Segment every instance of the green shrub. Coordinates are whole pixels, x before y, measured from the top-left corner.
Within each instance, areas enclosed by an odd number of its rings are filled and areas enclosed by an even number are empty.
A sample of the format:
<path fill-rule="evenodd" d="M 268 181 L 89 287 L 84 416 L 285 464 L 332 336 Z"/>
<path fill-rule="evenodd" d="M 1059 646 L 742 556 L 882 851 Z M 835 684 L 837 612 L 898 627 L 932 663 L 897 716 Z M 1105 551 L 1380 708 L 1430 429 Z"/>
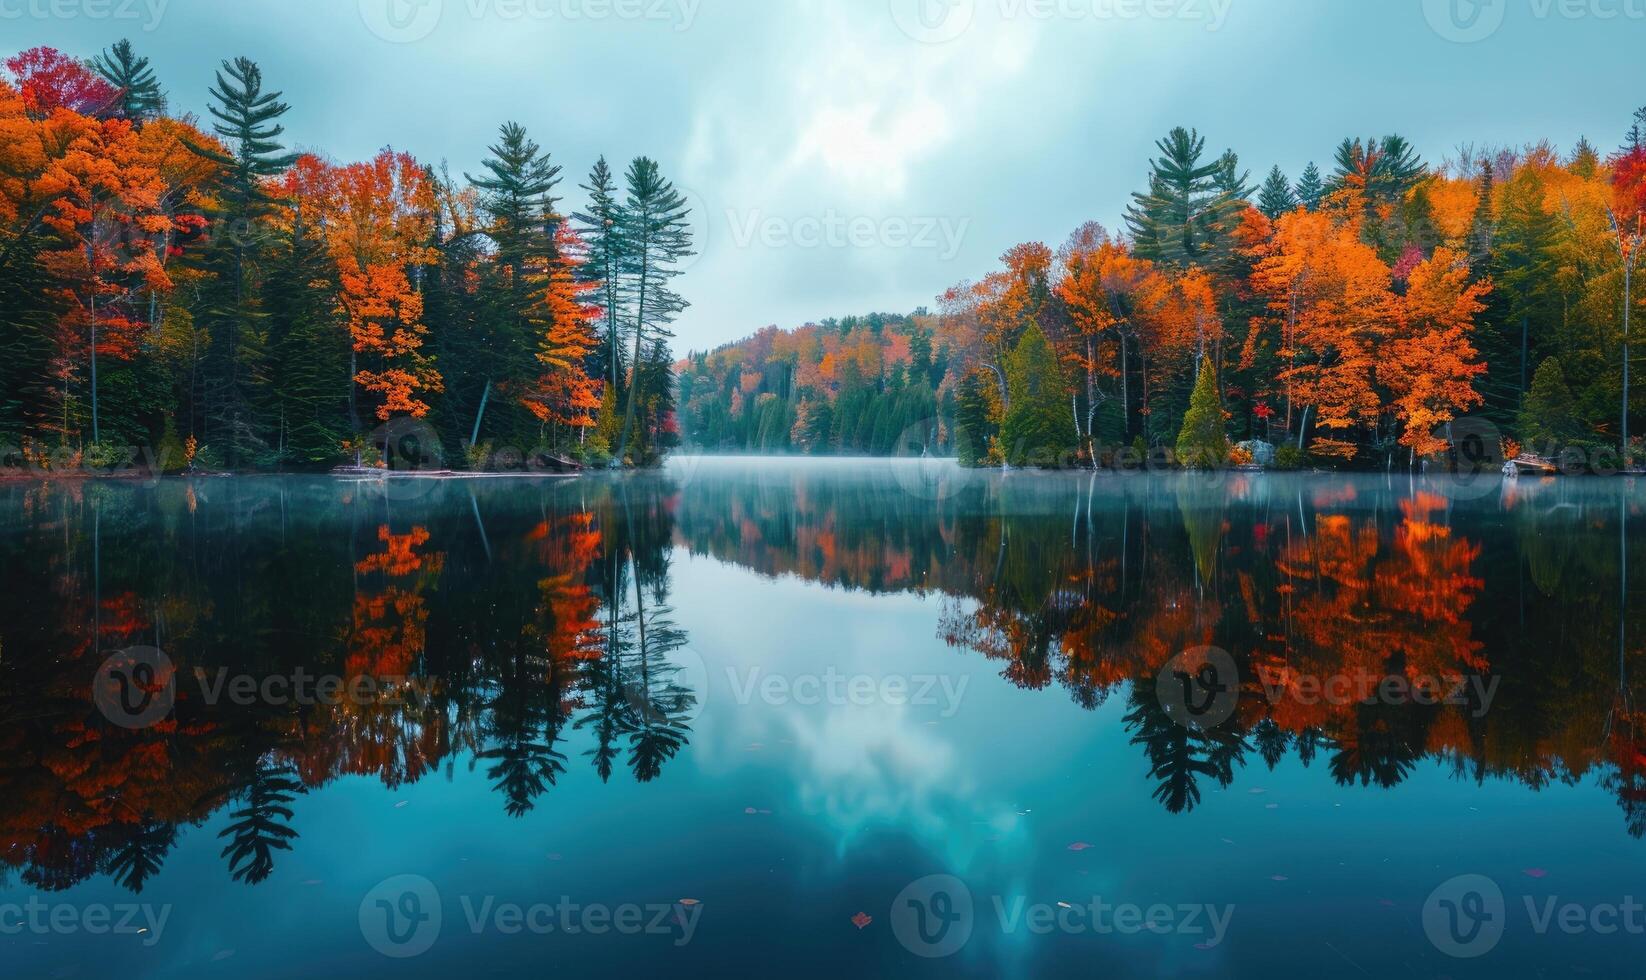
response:
<path fill-rule="evenodd" d="M 1304 468 L 1308 461 L 1306 454 L 1294 445 L 1282 445 L 1276 449 L 1274 469 L 1285 471 L 1295 471 Z"/>
<path fill-rule="evenodd" d="M 127 461 L 130 447 L 120 446 L 110 443 L 97 443 L 88 446 L 84 452 L 83 467 L 93 470 L 111 470 Z"/>

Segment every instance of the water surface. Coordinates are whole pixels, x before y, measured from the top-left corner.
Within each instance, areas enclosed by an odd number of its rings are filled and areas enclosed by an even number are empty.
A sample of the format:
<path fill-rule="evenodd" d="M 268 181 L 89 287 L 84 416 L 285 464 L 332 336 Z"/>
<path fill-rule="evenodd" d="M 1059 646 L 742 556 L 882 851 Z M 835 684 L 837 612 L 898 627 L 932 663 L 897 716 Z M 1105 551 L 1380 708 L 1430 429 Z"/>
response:
<path fill-rule="evenodd" d="M 661 474 L 554 481 L 351 483 L 320 477 L 0 485 L 0 955 L 15 975 L 275 977 L 310 968 L 410 976 L 600 971 L 962 975 L 1550 975 L 1639 971 L 1646 894 L 1645 488 L 1635 480 L 1461 483 L 1444 477 L 967 474 L 944 463 L 684 459 Z M 146 933 L 93 934 L 97 907 L 162 921 Z M 1233 683 L 1198 706 L 1192 696 L 1226 663 Z M 1577 912 L 1541 927 L 1538 916 L 1570 904 Z"/>

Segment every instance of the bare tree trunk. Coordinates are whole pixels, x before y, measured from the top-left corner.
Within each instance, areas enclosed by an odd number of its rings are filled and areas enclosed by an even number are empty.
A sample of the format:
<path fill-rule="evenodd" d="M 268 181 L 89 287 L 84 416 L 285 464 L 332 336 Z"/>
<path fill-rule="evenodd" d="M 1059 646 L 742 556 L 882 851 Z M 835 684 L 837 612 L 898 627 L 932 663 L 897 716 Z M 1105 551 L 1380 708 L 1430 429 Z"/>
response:
<path fill-rule="evenodd" d="M 97 273 L 92 272 L 92 445 L 102 442 L 102 435 L 97 428 Z M 1628 405 L 1628 391 L 1630 387 L 1628 380 L 1628 367 L 1625 366 L 1623 377 L 1623 404 Z M 1628 431 L 1623 436 L 1623 445 L 1628 445 Z"/>

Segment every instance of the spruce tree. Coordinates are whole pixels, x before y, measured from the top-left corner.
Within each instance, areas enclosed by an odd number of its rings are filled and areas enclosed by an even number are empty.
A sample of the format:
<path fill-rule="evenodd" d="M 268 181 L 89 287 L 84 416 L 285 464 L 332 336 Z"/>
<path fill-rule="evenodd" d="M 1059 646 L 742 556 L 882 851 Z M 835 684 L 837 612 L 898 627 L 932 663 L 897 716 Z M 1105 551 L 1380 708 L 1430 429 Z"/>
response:
<path fill-rule="evenodd" d="M 1295 188 L 1295 197 L 1300 204 L 1311 211 L 1318 210 L 1325 194 L 1325 187 L 1321 172 L 1316 164 L 1312 162 L 1307 165 Z"/>
<path fill-rule="evenodd" d="M 680 274 L 679 262 L 691 255 L 692 235 L 687 223 L 690 211 L 683 196 L 662 174 L 656 162 L 642 156 L 632 162 L 626 174 L 627 196 L 622 213 L 621 231 L 626 248 L 623 274 L 624 290 L 636 364 L 635 379 L 627 393 L 622 434 L 615 455 L 619 462 L 627 456 L 640 402 L 655 394 L 645 389 L 639 361 L 650 344 L 664 343 L 673 336 L 669 326 L 688 305 L 671 287 L 672 280 Z"/>
<path fill-rule="evenodd" d="M 1260 191 L 1257 205 L 1259 210 L 1271 220 L 1277 220 L 1280 216 L 1293 210 L 1297 205 L 1298 199 L 1283 171 L 1276 165 L 1271 170 Z"/>
<path fill-rule="evenodd" d="M 1582 424 L 1578 418 L 1576 403 L 1566 383 L 1558 358 L 1551 357 L 1544 360 L 1539 366 L 1519 417 L 1520 438 L 1531 451 L 1552 456 L 1582 434 Z"/>
<path fill-rule="evenodd" d="M 278 381 L 270 395 L 268 409 L 274 421 L 276 456 L 283 464 L 316 465 L 336 460 L 352 429 L 348 412 L 349 372 L 349 341 L 346 329 L 335 314 L 335 268 L 317 235 L 302 214 L 294 214 L 291 225 L 271 247 L 263 300 L 268 330 L 269 375 Z"/>
<path fill-rule="evenodd" d="M 1067 390 L 1056 353 L 1038 324 L 1031 324 L 1006 362 L 1010 406 L 1002 422 L 1001 441 L 1006 461 L 1014 465 L 1056 465 L 1072 457 L 1077 445 L 1078 434 L 1075 429 Z"/>
<path fill-rule="evenodd" d="M 1561 302 L 1554 251 L 1560 238 L 1560 218 L 1544 206 L 1545 188 L 1541 176 L 1530 167 L 1515 174 L 1501 190 L 1499 215 L 1486 268 L 1495 287 L 1488 299 L 1494 315 L 1487 320 L 1495 327 L 1496 341 L 1482 348 L 1491 366 L 1485 392 L 1489 404 L 1496 403 L 1505 422 L 1517 410 L 1530 382 L 1532 371 L 1552 345 L 1551 328 L 1561 320 Z"/>
<path fill-rule="evenodd" d="M 557 199 L 552 195 L 561 170 L 519 124 L 510 121 L 501 127 L 499 141 L 487 149 L 491 155 L 482 164 L 489 176 L 465 175 L 481 195 L 481 207 L 490 222 L 486 232 L 496 248 L 495 261 L 488 265 L 490 309 L 481 318 L 467 359 L 475 365 L 481 384 L 469 441 L 478 445 L 489 408 L 504 417 L 504 424 L 495 427 L 507 434 L 523 436 L 531 427 L 528 414 L 497 395 L 523 386 L 537 371 L 529 312 L 534 281 L 555 257 L 554 236 L 562 219 L 556 211 Z"/>
<path fill-rule="evenodd" d="M 1344 139 L 1335 153 L 1336 168 L 1327 186 L 1328 192 L 1336 192 L 1352 186 L 1364 191 L 1369 202 L 1397 202 L 1426 174 L 1426 167 L 1407 140 L 1395 133 L 1380 139 Z"/>
<path fill-rule="evenodd" d="M 166 100 L 148 58 L 136 56 L 129 40 L 123 39 L 92 60 L 91 67 L 100 77 L 119 92 L 113 110 L 121 117 L 139 125 L 165 114 Z"/>
<path fill-rule="evenodd" d="M 597 351 L 598 371 L 612 388 L 620 390 L 624 380 L 625 366 L 624 349 L 620 329 L 622 315 L 621 288 L 626 252 L 623 236 L 624 222 L 615 179 L 603 155 L 595 165 L 582 189 L 589 195 L 589 211 L 576 215 L 589 249 L 589 260 L 583 268 L 586 280 L 601 284 L 597 295 L 603 310 L 601 349 Z"/>
<path fill-rule="evenodd" d="M 277 92 L 264 92 L 260 68 L 244 56 L 222 63 L 211 91 L 215 133 L 227 144 L 228 152 L 189 143 L 190 150 L 220 166 L 215 188 L 217 204 L 211 214 L 215 231 L 201 261 L 213 275 L 203 289 L 203 304 L 197 319 L 211 338 L 204 365 L 203 419 L 189 419 L 191 435 L 199 424 L 204 431 L 204 442 L 232 468 L 247 463 L 267 445 L 251 407 L 262 378 L 261 312 L 258 301 L 258 264 L 264 250 L 264 238 L 275 203 L 265 187 L 266 179 L 281 175 L 298 157 L 285 152 L 279 140 L 285 129 L 277 121 L 290 109 Z"/>
<path fill-rule="evenodd" d="M 1151 163 L 1148 191 L 1134 194 L 1134 201 L 1124 216 L 1135 240 L 1135 252 L 1142 258 L 1185 265 L 1204 264 L 1216 260 L 1226 243 L 1226 235 L 1248 192 L 1232 150 L 1212 162 L 1202 163 L 1205 141 L 1197 132 L 1177 127 L 1156 144 L 1161 155 Z"/>
<path fill-rule="evenodd" d="M 1176 451 L 1181 464 L 1191 468 L 1215 469 L 1221 467 L 1228 458 L 1229 450 L 1225 429 L 1222 404 L 1219 398 L 1215 372 L 1209 364 L 1202 362 L 1197 380 L 1176 446 Z"/>

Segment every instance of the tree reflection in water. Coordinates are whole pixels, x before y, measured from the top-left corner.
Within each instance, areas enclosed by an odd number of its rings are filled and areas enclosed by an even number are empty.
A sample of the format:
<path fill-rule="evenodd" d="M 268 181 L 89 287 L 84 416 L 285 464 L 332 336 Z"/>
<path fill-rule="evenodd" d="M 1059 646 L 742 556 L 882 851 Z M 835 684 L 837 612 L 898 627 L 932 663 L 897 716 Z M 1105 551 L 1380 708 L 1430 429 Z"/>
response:
<path fill-rule="evenodd" d="M 32 887 L 57 891 L 101 874 L 140 893 L 190 826 L 222 813 L 221 854 L 229 876 L 256 885 L 301 841 L 294 801 L 343 777 L 370 777 L 393 789 L 465 763 L 485 777 L 511 816 L 553 805 L 554 787 L 590 768 L 602 782 L 624 767 L 642 784 L 660 779 L 689 746 L 699 697 L 681 670 L 688 639 L 670 597 L 676 548 L 751 570 L 869 594 L 911 593 L 931 599 L 936 633 L 961 654 L 988 657 L 1010 685 L 1064 692 L 1087 710 L 1115 699 L 1164 809 L 1184 813 L 1247 767 L 1321 763 L 1336 784 L 1395 788 L 1430 760 L 1473 782 L 1509 778 L 1534 789 L 1595 778 L 1622 806 L 1630 834 L 1646 835 L 1646 725 L 1635 694 L 1645 602 L 1631 598 L 1627 568 L 1641 561 L 1640 493 L 1624 482 L 1525 483 L 1477 500 L 1451 500 L 1443 487 L 1373 479 L 1016 475 L 955 481 L 956 492 L 933 500 L 886 465 L 702 466 L 678 481 L 665 475 L 558 482 L 429 483 L 412 491 L 314 478 L 0 487 L 5 582 L 0 610 L 0 865 Z M 176 710 L 155 726 L 129 731 L 100 716 L 86 683 L 110 651 L 139 645 L 163 649 L 176 666 Z M 1205 645 L 1229 651 L 1239 668 L 1239 705 L 1229 722 L 1203 731 L 1175 724 L 1155 696 L 1155 678 L 1180 651 Z M 219 677 L 290 678 L 297 672 L 374 682 L 368 696 L 284 701 L 210 694 Z M 1370 690 L 1392 678 L 1462 692 L 1458 704 L 1311 698 L 1312 683 L 1347 676 Z"/>

